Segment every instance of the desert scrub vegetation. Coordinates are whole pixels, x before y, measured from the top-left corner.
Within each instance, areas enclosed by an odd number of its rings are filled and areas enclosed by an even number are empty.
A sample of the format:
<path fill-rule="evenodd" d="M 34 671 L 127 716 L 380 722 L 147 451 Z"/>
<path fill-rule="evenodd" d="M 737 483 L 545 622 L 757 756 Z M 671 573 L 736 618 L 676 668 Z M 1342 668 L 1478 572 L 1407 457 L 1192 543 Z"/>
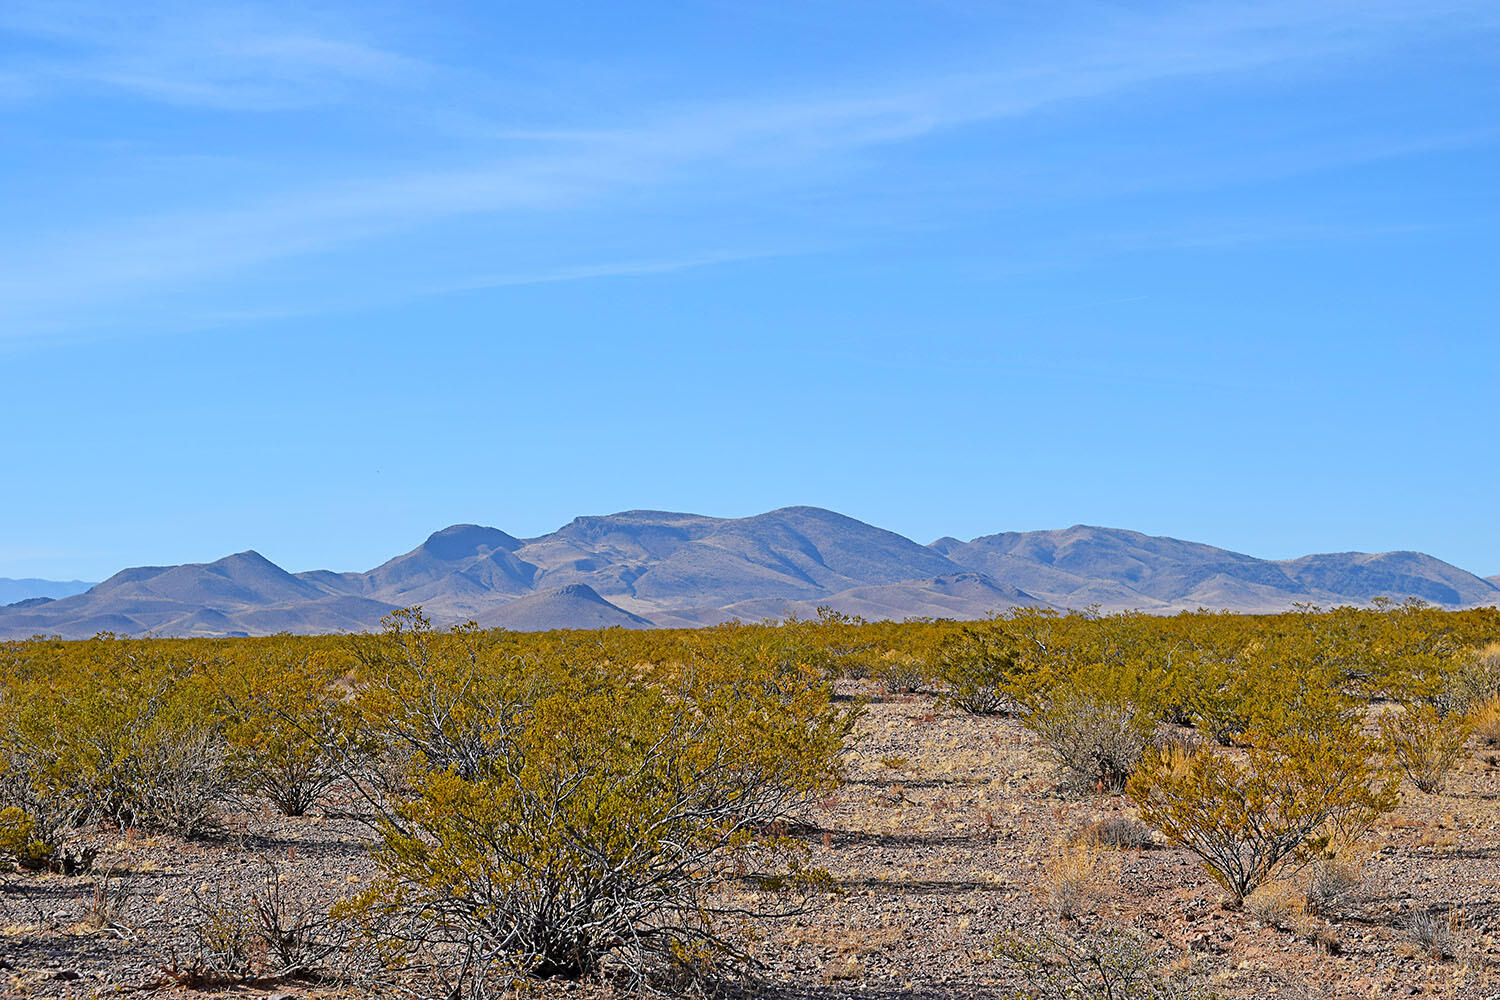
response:
<path fill-rule="evenodd" d="M 1357 842 L 1338 845 L 1331 851 L 1326 850 L 1313 860 L 1310 866 L 1304 898 L 1305 911 L 1312 916 L 1333 919 L 1358 901 L 1366 879 L 1365 864 L 1371 849 L 1365 843 Z"/>
<path fill-rule="evenodd" d="M 918 692 L 928 679 L 929 666 L 923 659 L 913 654 L 891 651 L 880 660 L 875 672 L 879 678 L 884 690 L 887 694 L 908 694 Z"/>
<path fill-rule="evenodd" d="M 1364 734 L 1361 704 L 1326 685 L 1315 675 L 1288 684 L 1287 701 L 1244 737 L 1245 749 L 1241 752 L 1173 743 L 1149 751 L 1127 787 L 1143 818 L 1170 841 L 1195 853 L 1235 906 L 1284 869 L 1301 867 L 1318 855 L 1358 841 L 1379 816 L 1396 806 L 1396 783 L 1379 754 L 1379 747 Z"/>
<path fill-rule="evenodd" d="M 1088 824 L 1078 831 L 1073 838 L 1075 842 L 1085 842 L 1101 847 L 1119 850 L 1147 850 L 1154 844 L 1154 832 L 1142 823 L 1123 817 L 1108 817 Z"/>
<path fill-rule="evenodd" d="M 938 652 L 937 676 L 947 688 L 943 701 L 971 715 L 995 714 L 1009 709 L 1027 685 L 1027 671 L 1016 644 L 1002 620 L 997 619 L 962 627 L 945 641 Z"/>
<path fill-rule="evenodd" d="M 1100 793 L 1121 792 L 1156 735 L 1162 704 L 1160 695 L 1164 679 L 1159 673 L 1106 665 L 1091 665 L 1072 671 L 1053 686 L 1028 695 L 1021 721 L 1056 758 L 1073 787 Z"/>
<path fill-rule="evenodd" d="M 1418 702 L 1383 712 L 1378 719 L 1380 733 L 1395 763 L 1416 788 L 1425 793 L 1434 794 L 1441 792 L 1449 776 L 1463 755 L 1473 727 L 1469 717 L 1459 714 L 1446 714 L 1436 705 Z"/>
<path fill-rule="evenodd" d="M 1058 842 L 1044 859 L 1040 883 L 1042 902 L 1062 920 L 1072 920 L 1093 912 L 1108 895 L 1119 877 L 1120 867 L 1118 860 L 1091 840 L 1083 839 L 1070 842 Z"/>
<path fill-rule="evenodd" d="M 161 643 L 105 637 L 72 649 L 72 660 L 59 665 L 40 658 L 26 660 L 9 677 L 0 716 L 0 805 L 28 816 L 38 843 L 56 846 L 66 830 L 87 821 L 165 830 L 189 837 L 203 832 L 212 821 L 216 807 L 234 788 L 233 762 L 206 661 Z"/>
<path fill-rule="evenodd" d="M 241 791 L 263 797 L 287 816 L 303 816 L 340 777 L 338 750 L 346 732 L 347 691 L 338 686 L 350 664 L 328 655 L 310 655 L 289 637 L 277 637 L 255 650 L 249 669 L 221 669 L 216 677 L 226 717 L 225 732 Z"/>
<path fill-rule="evenodd" d="M 389 969 L 420 969 L 463 995 L 478 996 L 514 976 L 579 978 L 600 973 L 607 963 L 635 980 L 737 954 L 720 923 L 729 916 L 794 909 L 827 878 L 806 864 L 803 845 L 785 834 L 795 808 L 839 784 L 842 747 L 859 709 L 835 705 L 825 673 L 732 628 L 705 633 L 702 654 L 629 672 L 546 649 L 515 657 L 470 628 L 437 632 L 418 614 L 395 615 L 386 634 L 364 643 L 353 718 L 358 741 L 388 770 L 361 784 L 377 819 L 375 883 L 339 908 Z"/>
<path fill-rule="evenodd" d="M 859 829 L 841 827 L 869 781 L 901 780 L 894 809 L 883 791 L 877 823 L 984 823 L 984 854 L 954 845 L 943 863 L 996 865 L 994 885 L 1013 885 L 1051 940 L 1030 939 L 1005 974 L 1037 996 L 1167 996 L 1190 987 L 1156 967 L 1162 939 L 1090 941 L 1107 914 L 1143 913 L 1130 888 L 1191 851 L 1230 899 L 1303 931 L 1388 902 L 1389 891 L 1360 897 L 1361 833 L 1395 802 L 1396 776 L 1408 773 L 1394 736 L 1402 726 L 1433 719 L 1448 736 L 1497 705 L 1487 664 L 1500 624 L 1496 611 L 1448 612 L 1409 606 L 1256 616 L 1199 613 L 1160 617 L 1018 610 L 981 622 L 866 622 L 825 612 L 812 620 L 703 629 L 526 634 L 434 626 L 415 609 L 395 614 L 378 635 L 207 640 L 45 639 L 0 644 L 0 858 L 12 886 L 49 871 L 75 872 L 137 840 L 170 854 L 178 837 L 210 837 L 181 853 L 211 857 L 265 828 L 298 844 L 336 826 L 349 850 L 364 850 L 359 879 L 310 909 L 226 871 L 203 880 L 177 946 L 179 981 L 206 983 L 334 968 L 413 995 L 476 997 L 557 975 L 676 992 L 690 976 L 735 977 L 754 954 L 782 971 L 780 915 L 820 922 L 828 868 L 849 884 Z M 1057 806 L 1057 829 L 1030 836 L 1021 824 L 1042 820 L 1052 788 L 1032 773 L 1038 752 L 1056 762 L 1072 790 L 1089 796 L 1080 833 L 1050 855 L 1036 849 L 1066 831 L 1069 802 Z M 835 795 L 862 695 L 920 685 L 957 710 L 938 714 L 905 698 L 878 699 L 859 738 L 879 744 L 854 759 L 860 781 Z M 1011 802 L 987 797 L 1009 779 L 986 770 L 994 760 L 1018 762 Z M 950 746 L 968 760 L 925 782 Z M 1384 856 L 1369 878 L 1393 876 Z M 879 852 L 917 851 L 902 841 Z"/>

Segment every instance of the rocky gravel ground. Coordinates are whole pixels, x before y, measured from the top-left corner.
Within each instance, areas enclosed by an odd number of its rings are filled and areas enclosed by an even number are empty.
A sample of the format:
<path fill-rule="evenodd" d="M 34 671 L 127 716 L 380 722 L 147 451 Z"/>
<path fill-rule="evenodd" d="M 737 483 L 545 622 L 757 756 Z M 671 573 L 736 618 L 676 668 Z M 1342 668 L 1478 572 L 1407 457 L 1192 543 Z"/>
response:
<path fill-rule="evenodd" d="M 1254 998 L 1500 997 L 1500 770 L 1494 752 L 1476 745 L 1444 793 L 1430 796 L 1404 786 L 1401 807 L 1377 826 L 1359 887 L 1331 918 L 1305 919 L 1285 931 L 1261 913 L 1223 908 L 1220 892 L 1187 852 L 1160 844 L 1103 852 L 1074 921 L 1065 924 L 1047 890 L 1065 845 L 1090 823 L 1134 816 L 1127 799 L 1064 792 L 1050 763 L 1025 730 L 1008 717 L 977 718 L 935 708 L 931 695 L 887 696 L 872 695 L 844 789 L 810 809 L 805 831 L 814 862 L 832 872 L 839 889 L 802 916 L 746 929 L 746 946 L 765 968 L 743 992 L 776 997 L 995 998 L 1015 996 L 1015 972 L 994 954 L 995 941 L 1014 930 L 1128 927 L 1137 928 L 1161 960 L 1220 996 Z M 0 992 L 7 996 L 88 997 L 144 992 L 165 996 L 196 995 L 179 974 L 192 946 L 188 928 L 224 900 L 245 897 L 276 877 L 284 895 L 320 910 L 361 887 L 373 871 L 361 845 L 367 830 L 336 801 L 325 811 L 292 820 L 255 804 L 229 813 L 215 837 L 193 842 L 101 832 L 90 837 L 99 851 L 94 873 L 74 877 L 9 874 L 0 885 Z M 352 986 L 288 979 L 214 988 L 216 996 L 286 998 L 367 996 Z M 1440 957 L 1416 940 L 1412 927 L 1422 912 L 1446 928 L 1450 954 Z M 542 986 L 540 995 L 610 995 L 608 986 L 555 983 Z"/>

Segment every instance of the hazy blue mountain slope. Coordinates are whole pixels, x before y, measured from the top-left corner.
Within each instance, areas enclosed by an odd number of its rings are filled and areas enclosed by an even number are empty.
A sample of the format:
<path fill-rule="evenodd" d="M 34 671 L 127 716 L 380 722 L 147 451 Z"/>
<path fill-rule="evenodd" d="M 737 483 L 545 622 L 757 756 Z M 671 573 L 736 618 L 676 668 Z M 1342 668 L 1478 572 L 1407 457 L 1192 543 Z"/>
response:
<path fill-rule="evenodd" d="M 1282 561 L 1265 560 L 1204 544 L 1082 524 L 1054 531 L 1008 532 L 963 541 L 947 536 L 927 546 L 838 513 L 813 507 L 791 507 L 739 519 L 645 510 L 578 518 L 550 534 L 524 540 L 495 528 L 463 523 L 436 531 L 415 548 L 365 572 L 310 571 L 292 575 L 251 550 L 208 563 L 127 568 L 82 593 L 0 607 L 0 637 L 52 634 L 81 638 L 104 630 L 130 634 L 201 635 L 357 631 L 375 627 L 394 608 L 419 605 L 441 625 L 466 620 L 512 628 L 683 626 L 814 614 L 820 605 L 868 618 L 975 618 L 1020 605 L 1164 612 L 1198 607 L 1271 612 L 1301 602 L 1332 605 L 1414 597 L 1449 607 L 1500 604 L 1500 585 L 1417 552 L 1320 554 Z"/>
<path fill-rule="evenodd" d="M 953 538 L 940 539 L 931 546 L 950 559 L 1057 604 L 1080 609 L 1096 602 L 1107 609 L 1161 610 L 1202 606 L 1247 611 L 1277 610 L 1303 600 L 1318 603 L 1366 603 L 1374 597 L 1417 597 L 1438 604 L 1458 607 L 1500 599 L 1500 588 L 1470 573 L 1421 553 L 1327 554 L 1274 562 L 1202 544 L 1124 530 L 1079 525 L 1057 531 L 1013 532 L 981 537 L 965 543 Z"/>
<path fill-rule="evenodd" d="M 1279 563 L 1305 589 L 1362 601 L 1395 594 L 1418 597 L 1431 603 L 1447 605 L 1467 605 L 1500 599 L 1500 591 L 1495 584 L 1427 555 L 1416 552 L 1393 552 L 1380 554 L 1350 553 L 1311 555 Z"/>
<path fill-rule="evenodd" d="M 81 581 L 59 581 L 31 578 L 0 578 L 0 606 L 38 598 L 58 599 L 87 591 L 93 584 Z"/>
<path fill-rule="evenodd" d="M 759 598 L 797 599 L 830 594 L 860 584 L 893 582 L 960 571 L 961 567 L 905 537 L 817 507 L 791 507 L 744 519 L 721 519 L 667 512 L 635 511 L 604 517 L 580 518 L 551 535 L 528 541 L 516 554 L 541 568 L 538 585 L 585 581 L 603 595 L 625 594 L 667 608 L 685 608 Z"/>
<path fill-rule="evenodd" d="M 525 596 L 498 606 L 480 618 L 479 623 L 487 627 L 501 627 L 523 631 L 611 627 L 644 628 L 653 626 L 651 621 L 625 611 L 605 600 L 590 587 L 580 584 L 571 584 Z"/>

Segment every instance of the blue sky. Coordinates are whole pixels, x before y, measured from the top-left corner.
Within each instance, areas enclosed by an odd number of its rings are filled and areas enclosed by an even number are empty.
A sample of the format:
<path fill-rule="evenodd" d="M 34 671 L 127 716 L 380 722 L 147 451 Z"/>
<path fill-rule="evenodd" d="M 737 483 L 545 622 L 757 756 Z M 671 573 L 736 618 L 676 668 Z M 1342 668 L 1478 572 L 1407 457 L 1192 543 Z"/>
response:
<path fill-rule="evenodd" d="M 98 579 L 127 564 L 203 561 L 252 546 L 287 568 L 366 569 L 450 522 L 473 521 L 535 536 L 582 514 L 655 507 L 736 516 L 802 502 L 830 507 L 922 540 L 1091 522 L 1184 537 L 1275 558 L 1315 551 L 1421 549 L 1483 574 L 1500 573 L 1497 241 L 1500 205 L 1500 9 L 1491 2 L 1081 3 L 879 2 L 183 4 L 8 0 L 0 9 L 0 344 L 8 486 L 0 492 L 0 575 Z"/>

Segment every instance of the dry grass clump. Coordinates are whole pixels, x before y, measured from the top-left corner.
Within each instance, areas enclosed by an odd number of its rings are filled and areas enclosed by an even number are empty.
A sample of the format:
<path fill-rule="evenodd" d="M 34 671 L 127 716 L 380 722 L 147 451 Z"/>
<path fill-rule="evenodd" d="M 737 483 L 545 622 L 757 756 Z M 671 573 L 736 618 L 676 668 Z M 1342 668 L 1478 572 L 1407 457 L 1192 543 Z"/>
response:
<path fill-rule="evenodd" d="M 91 930 L 104 931 L 117 936 L 125 936 L 131 931 L 126 922 L 126 915 L 135 890 L 136 879 L 128 873 L 120 874 L 107 870 L 95 879 L 93 897 L 88 903 L 84 923 Z"/>
<path fill-rule="evenodd" d="M 1439 961 L 1456 959 L 1461 956 L 1466 928 L 1465 913 L 1460 909 L 1441 913 L 1431 910 L 1423 910 L 1413 913 L 1407 922 L 1407 930 L 1412 944 L 1420 954 Z"/>
<path fill-rule="evenodd" d="M 1496 696 L 1474 707 L 1470 715 L 1470 723 L 1476 736 L 1488 747 L 1500 746 L 1500 696 Z"/>
<path fill-rule="evenodd" d="M 1364 881 L 1363 857 L 1347 850 L 1336 855 L 1320 857 L 1311 864 L 1306 895 L 1306 909 L 1310 914 L 1331 919 L 1350 906 L 1358 896 Z"/>
<path fill-rule="evenodd" d="M 1307 896 L 1287 882 L 1272 882 L 1258 888 L 1244 900 L 1244 912 L 1250 919 L 1306 940 L 1322 951 L 1335 954 L 1343 950 L 1337 934 L 1311 910 Z"/>
<path fill-rule="evenodd" d="M 295 900 L 283 892 L 281 874 L 276 865 L 265 861 L 261 885 L 244 896 L 233 896 L 216 889 L 207 893 L 196 889 L 190 897 L 187 948 L 172 955 L 165 974 L 168 981 L 197 988 L 221 987 L 260 978 L 319 977 L 327 972 L 325 966 L 345 949 L 347 933 L 329 920 L 327 912 L 305 901 Z"/>
<path fill-rule="evenodd" d="M 1108 896 L 1119 877 L 1119 861 L 1092 842 L 1057 843 L 1044 860 L 1040 893 L 1045 905 L 1064 920 L 1072 920 L 1095 911 Z"/>
<path fill-rule="evenodd" d="M 1109 817 L 1088 824 L 1074 837 L 1075 841 L 1091 843 L 1100 847 L 1122 850 L 1146 850 L 1155 844 L 1154 832 L 1143 824 L 1125 817 Z"/>
<path fill-rule="evenodd" d="M 1284 931 L 1301 935 L 1311 932 L 1313 925 L 1307 910 L 1305 897 L 1288 882 L 1277 881 L 1262 885 L 1247 896 L 1244 901 L 1244 913 L 1251 919 Z"/>

